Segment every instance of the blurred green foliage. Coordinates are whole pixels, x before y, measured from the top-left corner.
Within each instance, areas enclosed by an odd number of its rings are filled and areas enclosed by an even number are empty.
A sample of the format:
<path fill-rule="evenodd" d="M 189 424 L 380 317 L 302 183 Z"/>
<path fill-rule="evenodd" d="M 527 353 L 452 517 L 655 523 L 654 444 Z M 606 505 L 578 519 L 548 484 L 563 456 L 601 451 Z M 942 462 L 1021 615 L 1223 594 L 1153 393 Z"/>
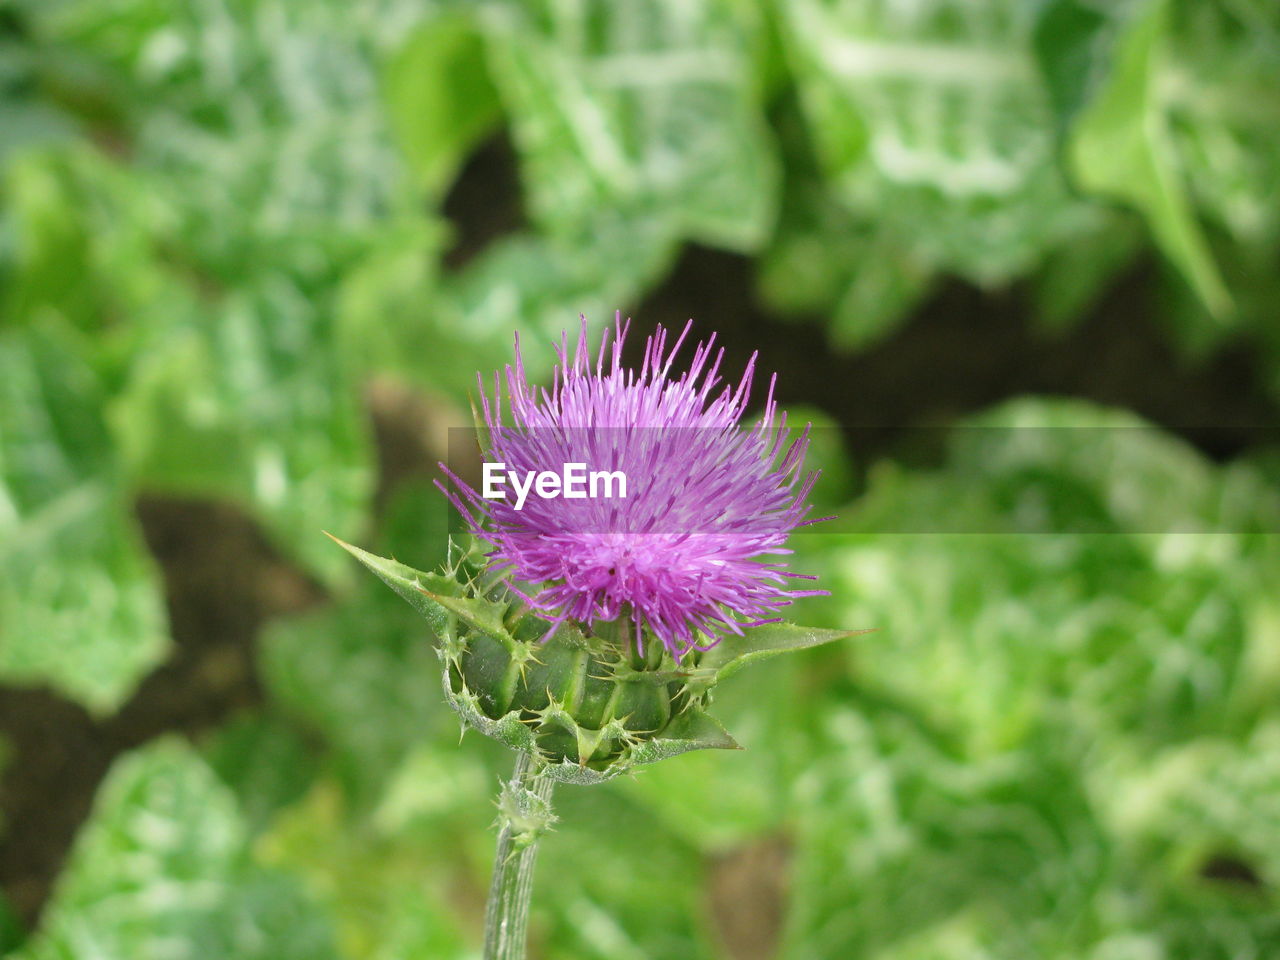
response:
<path fill-rule="evenodd" d="M 50 685 L 102 717 L 119 706 L 169 649 L 162 583 L 139 533 L 132 503 L 143 491 L 218 497 L 245 508 L 284 554 L 332 592 L 327 607 L 269 625 L 258 650 L 267 703 L 193 744 L 168 738 L 123 755 L 112 768 L 25 957 L 475 957 L 491 845 L 489 799 L 509 757 L 479 736 L 459 747 L 421 621 L 319 535 L 320 527 L 426 569 L 442 558 L 445 514 L 429 487 L 404 486 L 370 533 L 377 457 L 362 391 L 379 376 L 461 405 L 474 373 L 506 362 L 512 330 L 522 330 L 529 365 L 547 369 L 550 341 L 581 312 L 597 321 L 651 290 L 689 240 L 757 257 L 759 297 L 781 315 L 823 318 L 832 348 L 857 349 L 885 336 L 945 277 L 1029 287 L 1046 327 L 1075 324 L 1126 265 L 1153 248 L 1167 264 L 1163 323 L 1189 351 L 1243 329 L 1263 343 L 1269 387 L 1279 396 L 1280 10 L 1271 0 L 488 0 L 472 3 L 407 0 L 5 0 L 0 3 L 0 679 Z M 540 956 L 590 959 L 728 956 L 709 907 L 721 855 L 779 835 L 789 838 L 788 901 L 777 954 L 786 958 L 1200 960 L 1280 956 L 1280 710 L 1280 570 L 1274 466 L 1219 465 L 1119 412 L 1029 398 L 973 420 L 935 469 L 881 465 L 834 530 L 797 538 L 797 567 L 819 571 L 833 596 L 806 603 L 807 622 L 880 631 L 846 646 L 747 671 L 724 687 L 718 710 L 748 752 L 680 757 L 617 785 L 559 791 L 563 827 L 545 844 L 533 926 Z M 527 221 L 456 270 L 441 265 L 452 238 L 441 205 L 468 154 L 502 128 L 517 153 Z M 816 456 L 842 492 L 851 486 L 845 452 L 822 442 Z"/>

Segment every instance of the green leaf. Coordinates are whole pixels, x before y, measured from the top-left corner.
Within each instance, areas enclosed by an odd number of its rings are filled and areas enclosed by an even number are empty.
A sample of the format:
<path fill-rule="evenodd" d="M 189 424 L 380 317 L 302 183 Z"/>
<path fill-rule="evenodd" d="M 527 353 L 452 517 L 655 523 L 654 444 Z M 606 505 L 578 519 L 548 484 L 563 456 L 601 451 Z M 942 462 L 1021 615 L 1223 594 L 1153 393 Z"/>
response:
<path fill-rule="evenodd" d="M 320 767 L 317 745 L 277 712 L 264 710 L 235 716 L 227 725 L 216 731 L 203 751 L 208 764 L 235 793 L 247 827 L 254 835 L 263 831 L 280 810 L 299 800 L 314 780 Z"/>
<path fill-rule="evenodd" d="M 21 922 L 9 904 L 7 898 L 0 896 L 0 956 L 8 956 L 15 951 L 24 941 L 26 933 Z"/>
<path fill-rule="evenodd" d="M 624 305 L 635 301 L 669 269 L 676 252 L 675 238 L 661 222 L 643 218 L 629 218 L 607 209 L 593 213 L 587 222 L 571 231 L 547 235 L 522 233 L 500 240 L 459 273 L 442 283 L 436 319 L 444 343 L 477 356 L 507 362 L 513 329 L 529 334 L 521 340 L 527 369 L 549 370 L 555 358 L 550 345 L 583 314 L 595 325 L 609 322 Z M 457 384 L 457 390 L 474 389 L 475 369 L 485 365 L 479 361 L 474 365 L 451 364 L 439 374 L 438 383 Z"/>
<path fill-rule="evenodd" d="M 1034 48 L 1060 131 L 1065 134 L 1074 118 L 1095 96 L 1099 85 L 1104 81 L 1120 31 L 1119 27 L 1124 15 L 1135 7 L 1135 0 L 1120 0 L 1104 5 L 1094 0 L 1041 0 L 1034 30 Z"/>
<path fill-rule="evenodd" d="M 19 149 L 27 149 L 68 140 L 77 131 L 70 117 L 50 105 L 6 96 L 0 90 L 0 126 L 5 129 L 6 135 L 0 146 L 0 171 L 6 166 Z"/>
<path fill-rule="evenodd" d="M 188 746 L 174 740 L 166 740 L 117 760 L 102 788 L 93 813 L 79 836 L 38 934 L 16 955 L 23 960 L 51 960 L 68 956 L 147 957 L 163 956 L 184 960 L 218 956 L 257 960 L 321 960 L 338 957 L 329 923 L 291 877 L 256 865 L 248 847 L 248 832 L 238 813 L 234 796 Z"/>
<path fill-rule="evenodd" d="M 873 630 L 847 631 L 805 627 L 790 623 L 777 623 L 744 628 L 742 636 L 728 636 L 701 657 L 699 667 L 714 670 L 717 682 L 727 679 L 743 667 L 784 653 L 805 649 L 871 632 Z"/>
<path fill-rule="evenodd" d="M 795 827 L 791 879 L 800 896 L 793 898 L 783 953 L 821 957 L 849 956 L 856 952 L 914 960 L 1037 956 L 1065 960 L 1087 954 L 1099 938 L 1097 924 L 1114 894 L 1107 833 L 1092 809 L 1089 788 L 1080 774 L 1079 752 L 1068 739 L 1041 730 L 1038 739 L 990 758 L 950 757 L 905 718 L 863 702 L 827 701 L 818 717 L 819 737 L 811 742 L 803 785 L 787 808 Z M 1044 922 L 1017 924 L 1017 917 L 1045 918 Z"/>
<path fill-rule="evenodd" d="M 363 378 L 371 371 L 382 377 L 389 375 L 439 397 L 441 407 L 448 411 L 446 398 L 474 386 L 475 370 L 505 361 L 509 353 L 509 341 L 502 338 L 500 347 L 451 334 L 434 321 L 439 298 L 437 264 L 445 233 L 444 225 L 425 218 L 406 218 L 385 224 L 368 250 L 343 276 L 335 294 L 336 322 L 333 335 L 346 372 Z M 464 351 L 474 357 L 473 364 L 458 364 L 455 356 Z"/>
<path fill-rule="evenodd" d="M 601 0 L 570 6 L 540 0 L 533 4 L 494 2 L 486 23 L 490 43 L 490 67 L 512 125 L 534 220 L 549 233 L 579 232 L 607 209 L 635 221 L 647 221 L 676 239 L 687 238 L 743 251 L 758 248 L 768 234 L 776 205 L 777 167 L 760 107 L 753 62 L 759 21 L 721 0 L 689 0 L 677 9 L 659 0 L 637 0 L 624 6 Z"/>
<path fill-rule="evenodd" d="M 358 528 L 372 490 L 372 453 L 367 420 L 356 401 L 354 381 L 319 295 L 310 295 L 286 276 L 278 276 L 236 291 L 210 305 L 186 300 L 163 304 L 168 311 L 143 314 L 133 377 L 113 406 L 112 422 L 136 484 L 163 491 L 227 497 L 248 505 L 282 546 L 332 582 L 344 571 L 341 559 L 317 534 L 325 525 L 346 534 Z"/>
<path fill-rule="evenodd" d="M 1099 210 L 1096 221 L 1046 256 L 1034 278 L 1033 296 L 1036 319 L 1044 330 L 1053 333 L 1067 330 L 1075 323 L 1089 316 L 1120 274 L 1132 268 L 1143 249 L 1143 231 L 1140 219 L 1126 213 Z"/>
<path fill-rule="evenodd" d="M 251 507 L 285 549 L 329 576 L 341 568 L 338 558 L 314 534 L 323 523 L 348 534 L 357 528 L 372 481 L 367 421 L 356 399 L 356 381 L 374 351 L 349 350 L 357 334 L 332 322 L 331 285 L 278 270 L 264 276 L 237 274 L 235 287 L 224 287 L 180 233 L 183 204 L 154 177 L 81 147 L 58 154 L 31 155 L 10 169 L 9 182 L 19 200 L 14 219 L 19 280 L 5 291 L 6 316 L 35 325 L 53 314 L 94 336 L 81 352 L 102 373 L 108 418 L 120 456 L 134 484 L 166 492 L 226 497 Z"/>
<path fill-rule="evenodd" d="M 472 754 L 434 741 L 429 748 L 415 753 L 396 779 L 403 789 L 413 789 L 420 804 L 409 821 L 401 824 L 379 813 L 370 818 L 354 817 L 333 783 L 321 780 L 301 802 L 282 812 L 269 833 L 258 842 L 265 859 L 303 879 L 333 919 L 345 958 L 367 957 L 376 960 L 417 957 L 444 960 L 467 960 L 478 955 L 480 914 L 492 850 L 490 789 L 497 781 L 497 773 L 485 769 Z"/>
<path fill-rule="evenodd" d="M 429 631 L 413 611 L 369 578 L 354 595 L 335 608 L 271 624 L 260 641 L 259 662 L 265 685 L 285 713 L 319 734 L 328 749 L 328 762 L 351 799 L 363 806 L 376 802 L 384 782 L 411 748 L 436 732 L 447 729 L 456 739 L 456 723 L 442 701 L 439 683 L 441 669 Z"/>
<path fill-rule="evenodd" d="M 911 250 L 906 238 L 896 235 L 892 225 L 872 216 L 855 213 L 817 176 L 805 175 L 790 183 L 776 236 L 761 258 L 758 279 L 760 293 L 774 309 L 786 313 L 819 317 L 827 324 L 828 336 L 836 346 L 846 349 L 862 349 L 887 335 L 932 291 L 935 271 L 924 256 Z"/>
<path fill-rule="evenodd" d="M 848 350 L 864 349 L 887 336 L 900 322 L 908 317 L 934 290 L 933 273 L 912 256 L 900 254 L 886 243 L 887 250 L 877 244 L 866 250 L 835 307 L 830 337 L 836 346 Z"/>
<path fill-rule="evenodd" d="M 1073 129 L 1069 157 L 1076 179 L 1086 191 L 1116 197 L 1136 207 L 1145 217 L 1160 248 L 1181 271 L 1215 317 L 1223 321 L 1231 311 L 1231 299 L 1201 231 L 1177 165 L 1175 149 L 1157 82 L 1168 61 L 1168 17 L 1167 0 L 1152 0 L 1133 23 L 1121 44 L 1113 73 L 1093 103 L 1080 116 Z"/>
<path fill-rule="evenodd" d="M 179 0 L 121 0 L 108 4 L 71 0 L 36 22 L 48 42 L 70 46 L 105 78 L 98 82 L 120 100 L 121 113 L 128 117 L 130 161 L 177 209 L 179 227 L 176 257 L 227 284 L 274 267 L 314 278 L 359 249 L 368 230 L 387 210 L 413 201 L 380 97 L 379 55 L 402 40 L 421 15 L 421 5 L 386 3 L 377 18 L 344 3 L 265 0 L 225 7 L 191 5 Z M 219 37 L 219 55 L 207 53 L 208 37 Z M 379 29 L 384 17 L 397 28 Z"/>
<path fill-rule="evenodd" d="M 163 659 L 169 641 L 159 580 L 145 549 L 102 422 L 103 390 L 94 370 L 79 357 L 79 344 L 70 332 L 51 322 L 45 330 L 7 330 L 0 334 L 0 674 L 8 683 L 49 683 L 97 712 L 108 712 L 126 699 L 139 679 Z"/>
<path fill-rule="evenodd" d="M 458 14 L 433 17 L 411 34 L 384 69 L 384 91 L 392 125 L 422 188 L 429 194 L 436 194 L 445 188 L 469 149 L 496 126 L 500 118 L 500 103 L 486 68 L 483 37 L 473 24 Z"/>
<path fill-rule="evenodd" d="M 954 271 L 983 284 L 999 283 L 1021 272 L 1070 231 L 1087 206 L 1071 196 L 1057 165 L 1054 118 L 1032 56 L 1035 5 L 1018 0 L 958 4 L 952 0 L 922 0 L 905 8 L 869 0 L 799 0 L 780 5 L 786 42 L 800 99 L 820 165 L 833 185 L 836 200 L 895 240 L 892 249 L 925 266 Z"/>
<path fill-rule="evenodd" d="M 539 869 L 543 878 L 556 877 L 558 882 L 537 884 L 534 896 L 534 917 L 541 920 L 547 939 L 563 956 L 585 960 L 645 960 L 663 956 L 685 960 L 722 960 L 726 955 L 713 941 L 702 904 L 707 894 L 707 871 L 698 850 L 665 825 L 649 807 L 626 795 L 622 789 L 610 788 L 599 790 L 560 789 L 553 800 L 562 822 L 539 846 Z M 584 862 L 609 864 L 609 869 L 581 870 Z"/>
<path fill-rule="evenodd" d="M 0 143 L 0 178 L 11 160 L 18 152 L 53 143 L 64 142 L 80 132 L 74 118 L 61 106 L 50 102 L 41 95 L 40 82 L 43 63 L 50 54 L 24 34 L 22 16 L 8 3 L 5 8 L 6 18 L 4 32 L 0 34 L 0 128 L 6 132 Z"/>
<path fill-rule="evenodd" d="M 132 326 L 111 321 L 147 309 L 172 309 L 172 303 L 154 303 L 167 297 L 162 274 L 151 252 L 172 225 L 174 212 L 168 203 L 130 172 L 80 141 L 61 148 L 25 152 L 4 171 L 2 189 L 13 234 L 14 276 L 0 294 L 0 322 L 40 324 L 50 313 L 95 337 L 95 346 L 109 359 L 116 350 L 132 346 Z"/>
<path fill-rule="evenodd" d="M 1273 94 L 1280 65 L 1280 7 L 1255 0 L 1239 0 L 1229 3 L 1182 4 L 1171 18 L 1169 48 L 1161 81 L 1161 93 L 1178 161 L 1199 206 L 1240 244 L 1273 251 L 1280 240 L 1280 170 L 1274 159 L 1280 147 L 1280 106 Z M 1224 272 L 1232 265 L 1220 259 Z"/>
<path fill-rule="evenodd" d="M 127 138 L 113 128 L 101 137 L 127 140 L 127 150 L 68 149 L 38 168 L 15 173 L 23 206 L 15 220 L 21 278 L 13 294 L 21 317 L 57 308 L 124 356 L 111 420 L 136 484 L 168 492 L 230 498 L 249 507 L 281 546 L 330 582 L 343 566 L 314 533 L 324 524 L 348 537 L 358 529 L 372 482 L 372 453 L 357 390 L 368 369 L 418 342 L 389 335 L 387 317 L 430 285 L 440 230 L 417 209 L 421 191 L 406 173 L 379 90 L 385 61 L 422 19 L 420 5 L 389 0 L 375 17 L 341 4 L 263 0 L 226 9 L 123 0 L 105 6 L 70 0 L 32 19 L 32 31 L 51 46 L 69 50 L 128 121 Z M 377 297 L 366 288 L 357 324 L 339 307 L 339 289 L 358 263 L 383 280 Z M 394 70 L 391 86 L 406 96 L 413 83 Z M 219 55 L 201 53 L 216 35 Z"/>
<path fill-rule="evenodd" d="M 1028 401 L 1007 405 L 957 431 L 946 468 L 925 472 L 877 470 L 865 496 L 838 521 L 849 534 L 814 537 L 804 561 L 831 591 L 829 623 L 857 618 L 883 629 L 893 642 L 860 644 L 856 657 L 858 680 L 918 707 L 934 728 L 948 730 L 970 755 L 984 755 L 1021 741 L 1045 714 L 1072 717 L 1084 737 L 1155 744 L 1249 728 L 1262 708 L 1258 683 L 1275 674 L 1269 654 L 1275 612 L 1262 584 L 1280 568 L 1273 532 L 1280 527 L 1280 496 L 1249 468 L 1218 468 L 1193 449 L 1130 416 L 1077 403 Z"/>
<path fill-rule="evenodd" d="M 1280 743 L 1280 723 L 1273 715 L 1242 739 L 1204 738 L 1141 757 L 1127 757 L 1124 770 L 1106 797 L 1106 812 L 1136 841 L 1155 848 L 1172 863 L 1198 867 L 1211 856 L 1230 856 L 1251 867 L 1267 885 L 1280 876 L 1280 818 L 1265 800 L 1280 786 L 1280 765 L 1274 750 Z"/>

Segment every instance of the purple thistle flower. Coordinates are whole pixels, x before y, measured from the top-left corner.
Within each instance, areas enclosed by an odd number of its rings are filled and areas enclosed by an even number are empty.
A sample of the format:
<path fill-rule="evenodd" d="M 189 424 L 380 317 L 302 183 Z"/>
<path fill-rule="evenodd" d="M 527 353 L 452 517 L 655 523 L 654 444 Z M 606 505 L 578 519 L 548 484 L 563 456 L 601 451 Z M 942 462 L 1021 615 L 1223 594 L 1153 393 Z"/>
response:
<path fill-rule="evenodd" d="M 789 554 L 784 544 L 792 529 L 810 523 L 806 499 L 819 473 L 802 474 L 810 427 L 793 440 L 773 398 L 774 375 L 761 418 L 752 426 L 741 425 L 757 360 L 754 353 L 736 387 L 722 383 L 719 371 L 724 349 L 714 350 L 715 334 L 695 348 L 687 370 L 675 377 L 671 368 L 693 321 L 667 350 L 667 332 L 661 325 L 648 339 L 639 373 L 621 366 L 622 349 L 628 326 L 615 319 L 612 343 L 607 329 L 592 370 L 585 317 L 571 358 L 566 334 L 557 349 L 559 361 L 550 390 L 529 385 L 516 336 L 515 365 L 504 368 L 511 426 L 504 423 L 500 374 L 495 373 L 492 401 L 480 377 L 481 401 L 489 444 L 485 457 L 520 475 L 584 462 L 589 470 L 621 471 L 627 479 L 627 497 L 573 499 L 529 497 L 520 509 L 509 499 L 486 499 L 440 464 L 461 490 L 461 498 L 440 486 L 468 520 L 474 533 L 494 547 L 489 555 L 496 568 L 509 568 L 517 581 L 541 586 L 518 592 L 555 627 L 568 618 L 586 624 L 629 616 L 641 651 L 645 626 L 677 657 L 716 645 L 725 634 L 781 619 L 772 615 L 797 598 L 826 591 L 789 589 L 790 579 L 817 579 L 788 571 L 784 563 L 759 559 Z"/>

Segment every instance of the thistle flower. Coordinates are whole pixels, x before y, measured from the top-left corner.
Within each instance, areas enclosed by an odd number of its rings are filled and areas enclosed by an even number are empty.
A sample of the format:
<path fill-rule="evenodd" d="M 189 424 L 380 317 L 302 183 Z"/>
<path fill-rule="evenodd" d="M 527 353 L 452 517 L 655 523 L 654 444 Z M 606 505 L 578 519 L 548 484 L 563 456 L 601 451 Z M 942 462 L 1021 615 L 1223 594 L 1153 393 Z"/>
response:
<path fill-rule="evenodd" d="M 781 560 L 790 531 L 811 521 L 806 500 L 817 475 L 803 472 L 809 429 L 793 438 L 774 400 L 772 380 L 759 420 L 743 424 L 755 366 L 754 355 L 737 383 L 723 383 L 714 336 L 697 346 L 684 369 L 672 372 L 690 326 L 671 342 L 661 326 L 647 341 L 638 371 L 622 366 L 626 329 L 619 317 L 592 356 L 584 321 L 573 350 L 563 335 L 551 387 L 531 387 L 516 343 L 515 363 L 495 375 L 491 395 L 480 384 L 486 461 L 525 478 L 571 465 L 623 474 L 629 481 L 625 496 L 569 499 L 548 495 L 503 500 L 481 495 L 443 467 L 458 489 L 441 488 L 470 522 L 477 542 L 455 551 L 441 573 L 426 573 L 347 544 L 341 545 L 428 619 L 441 660 L 443 693 L 463 723 L 529 757 L 542 776 L 579 784 L 603 782 L 635 768 L 692 750 L 737 748 L 733 738 L 707 710 L 716 685 L 750 662 L 852 636 L 850 631 L 808 628 L 774 616 L 796 598 L 821 592 L 791 587 L 795 575 Z"/>
<path fill-rule="evenodd" d="M 542 390 L 529 384 L 516 336 L 515 363 L 494 377 L 492 398 L 480 377 L 482 413 L 488 439 L 487 457 L 519 476 L 573 464 L 623 473 L 626 498 L 487 499 L 442 466 L 458 487 L 458 494 L 441 487 L 469 521 L 475 534 L 491 545 L 490 566 L 509 570 L 513 581 L 536 585 L 521 595 L 555 629 L 567 619 L 584 624 L 628 618 L 641 654 L 646 629 L 678 659 L 694 649 L 707 650 L 729 633 L 781 620 L 774 614 L 797 598 L 826 592 L 790 587 L 790 581 L 815 579 L 789 571 L 777 557 L 791 553 L 784 545 L 791 530 L 811 522 L 806 499 L 818 474 L 803 472 L 809 427 L 793 439 L 773 397 L 776 375 L 771 378 L 762 415 L 753 425 L 742 424 L 755 371 L 755 353 L 735 386 L 719 375 L 724 351 L 715 347 L 715 334 L 696 346 L 685 370 L 672 370 L 692 323 L 687 324 L 668 350 L 668 332 L 661 326 L 648 338 L 639 372 L 623 367 L 622 352 L 628 328 L 619 318 L 604 336 L 592 366 L 585 317 L 571 356 L 567 335 L 562 335 L 552 387 Z M 504 418 L 502 380 L 506 383 L 510 423 Z"/>
<path fill-rule="evenodd" d="M 790 531 L 809 521 L 806 500 L 817 475 L 802 473 L 809 428 L 792 440 L 769 389 L 762 415 L 752 426 L 742 424 L 755 366 L 754 354 L 736 386 L 722 383 L 714 335 L 696 347 L 685 371 L 673 376 L 672 367 L 691 326 L 687 325 L 669 349 L 661 326 L 647 341 L 639 372 L 622 367 L 626 328 L 618 317 L 591 366 L 584 318 L 572 357 L 564 335 L 551 389 L 537 390 L 528 383 L 517 338 L 515 364 L 504 369 L 511 424 L 503 420 L 502 374 L 495 374 L 492 398 L 480 386 L 488 458 L 528 477 L 557 466 L 605 467 L 633 480 L 624 498 L 536 498 L 513 501 L 482 496 L 444 468 L 459 490 L 442 489 L 492 550 L 481 560 L 473 545 L 454 551 L 442 573 L 427 573 L 337 541 L 428 620 L 442 664 L 443 695 L 465 725 L 518 751 L 515 773 L 502 790 L 497 858 L 486 914 L 485 957 L 523 957 L 533 857 L 538 839 L 554 821 L 549 800 L 555 783 L 603 783 L 638 767 L 698 749 L 737 749 L 737 742 L 708 711 L 715 686 L 748 663 L 849 637 L 850 631 L 813 629 L 771 616 L 794 599 L 820 591 L 791 589 L 793 574 L 778 560 Z M 726 632 L 739 635 L 737 642 L 713 649 Z M 643 647 L 646 631 L 662 643 Z"/>

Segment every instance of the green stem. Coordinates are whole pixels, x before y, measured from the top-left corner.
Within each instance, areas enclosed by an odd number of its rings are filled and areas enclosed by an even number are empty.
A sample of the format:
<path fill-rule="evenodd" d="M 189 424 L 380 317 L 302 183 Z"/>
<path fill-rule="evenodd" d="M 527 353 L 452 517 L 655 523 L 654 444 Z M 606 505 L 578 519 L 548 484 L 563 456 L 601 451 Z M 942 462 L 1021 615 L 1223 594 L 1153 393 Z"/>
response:
<path fill-rule="evenodd" d="M 504 787 L 500 803 L 500 827 L 495 864 L 488 897 L 485 922 L 484 960 L 524 960 L 528 916 L 538 837 L 553 821 L 550 804 L 555 781 L 538 770 L 529 754 L 520 751 L 512 778 Z"/>

